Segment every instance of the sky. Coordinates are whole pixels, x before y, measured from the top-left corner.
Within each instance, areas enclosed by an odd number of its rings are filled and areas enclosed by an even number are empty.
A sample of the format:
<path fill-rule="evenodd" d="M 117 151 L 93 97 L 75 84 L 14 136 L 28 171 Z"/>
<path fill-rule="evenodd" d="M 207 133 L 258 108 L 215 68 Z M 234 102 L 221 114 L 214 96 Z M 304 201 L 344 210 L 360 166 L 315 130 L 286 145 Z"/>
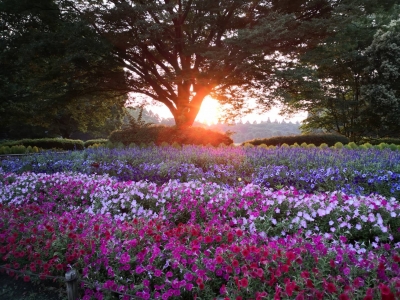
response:
<path fill-rule="evenodd" d="M 218 122 L 219 112 L 221 108 L 217 101 L 210 97 L 204 98 L 204 100 L 196 120 L 197 121 L 208 124 L 214 124 Z M 279 115 L 279 111 L 280 111 L 278 107 L 274 107 L 273 109 L 266 113 L 260 114 L 256 113 L 250 114 L 243 118 L 243 122 L 249 121 L 250 122 L 257 122 L 266 121 L 268 118 L 272 121 L 278 120 L 280 122 L 284 120 L 287 122 L 300 122 L 306 118 L 306 113 L 300 113 L 295 115 L 289 119 L 283 117 Z M 165 105 L 150 105 L 152 106 L 145 107 L 164 118 L 172 118 L 172 115 L 168 109 Z M 240 120 L 236 120 L 236 122 L 240 122 Z"/>

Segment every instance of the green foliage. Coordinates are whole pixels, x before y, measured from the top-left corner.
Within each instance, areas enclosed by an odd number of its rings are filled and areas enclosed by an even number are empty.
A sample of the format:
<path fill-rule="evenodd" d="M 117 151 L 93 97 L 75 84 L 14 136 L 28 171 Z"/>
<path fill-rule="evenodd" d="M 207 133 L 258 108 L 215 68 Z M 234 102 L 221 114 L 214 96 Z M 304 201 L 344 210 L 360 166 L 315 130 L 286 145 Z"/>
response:
<path fill-rule="evenodd" d="M 300 146 L 296 141 L 294 144 L 290 145 L 290 147 L 297 148 L 301 147 Z"/>
<path fill-rule="evenodd" d="M 94 145 L 98 145 L 95 147 L 101 146 L 99 145 L 104 145 L 109 141 L 106 139 L 95 139 L 91 140 L 88 140 L 84 142 L 84 147 L 86 148 L 90 147 Z"/>
<path fill-rule="evenodd" d="M 307 148 L 308 144 L 306 142 L 302 142 L 304 143 L 301 143 L 300 147 L 305 148 Z"/>
<path fill-rule="evenodd" d="M 52 0 L 38 0 L 33 4 L 29 1 L 2 0 L 0 6 L 2 25 L 1 29 L 0 74 L 0 126 L 7 136 L 14 139 L 32 137 L 46 137 L 61 136 L 68 139 L 73 133 L 91 131 L 96 134 L 105 131 L 107 135 L 119 125 L 118 120 L 122 113 L 126 97 L 122 91 L 125 85 L 124 72 L 111 52 L 112 48 L 91 29 L 86 23 L 64 8 L 59 7 L 59 2 Z"/>
<path fill-rule="evenodd" d="M 342 149 L 343 148 L 343 144 L 344 143 L 339 142 L 335 143 L 334 148 L 337 149 Z"/>
<path fill-rule="evenodd" d="M 89 145 L 91 146 L 85 147 L 91 149 L 92 148 L 96 148 L 103 147 L 106 145 L 104 144 L 100 144 L 97 143 L 93 144 Z"/>
<path fill-rule="evenodd" d="M 400 138 L 400 124 L 399 120 L 400 110 L 400 60 L 397 58 L 400 57 L 400 26 L 399 11 L 397 11 L 397 15 L 384 26 L 377 31 L 371 44 L 366 50 L 365 54 L 368 60 L 368 75 L 366 83 L 362 89 L 364 95 L 371 108 L 371 110 L 368 115 L 374 122 L 370 128 L 371 133 L 375 136 L 383 137 L 386 136 Z M 397 7 L 400 11 L 400 6 Z"/>
<path fill-rule="evenodd" d="M 0 149 L 0 155 L 10 154 L 10 147 L 8 146 L 1 146 Z"/>
<path fill-rule="evenodd" d="M 169 145 L 167 142 L 163 142 L 159 145 L 162 147 L 168 147 Z"/>
<path fill-rule="evenodd" d="M 398 138 L 382 138 L 378 139 L 373 139 L 365 140 L 371 145 L 379 145 L 381 143 L 391 144 L 400 145 L 400 139 Z"/>
<path fill-rule="evenodd" d="M 340 16 L 335 11 L 342 9 L 342 1 L 324 0 L 322 10 L 320 1 L 292 1 L 290 6 L 285 3 L 246 0 L 236 1 L 206 1 L 202 0 L 184 1 L 125 1 L 120 5 L 110 0 L 101 1 L 97 0 L 90 1 L 90 5 L 80 5 L 71 0 L 59 0 L 60 5 L 71 9 L 80 19 L 89 20 L 97 34 L 112 44 L 113 54 L 129 73 L 128 90 L 144 95 L 167 106 L 174 117 L 175 124 L 179 127 L 192 126 L 204 98 L 209 95 L 230 107 L 225 111 L 227 118 L 234 117 L 249 98 L 256 98 L 271 107 L 272 102 L 264 102 L 263 85 L 267 74 L 274 70 L 278 59 L 274 61 L 272 57 L 277 52 L 283 55 L 290 55 L 314 46 L 319 41 L 328 34 L 328 27 L 337 22 L 331 16 Z M 96 22 L 92 22 L 92 17 L 96 16 Z M 104 25 L 96 27 L 97 22 Z"/>
<path fill-rule="evenodd" d="M 372 144 L 368 143 L 364 143 L 363 146 L 364 146 L 368 149 L 372 148 L 374 146 Z"/>
<path fill-rule="evenodd" d="M 381 143 L 375 147 L 377 147 L 377 148 L 381 150 L 386 149 L 390 148 L 389 147 L 389 145 L 385 143 Z"/>
<path fill-rule="evenodd" d="M 27 152 L 27 150 L 25 146 L 21 145 L 15 145 L 10 147 L 10 152 L 14 154 L 26 154 Z"/>
<path fill-rule="evenodd" d="M 22 145 L 25 147 L 31 146 L 35 153 L 34 147 L 45 149 L 51 149 L 74 150 L 84 150 L 84 145 L 83 141 L 79 140 L 59 139 L 55 139 L 45 138 L 43 139 L 24 139 L 16 141 L 9 141 L 2 144 L 4 146 L 8 146 L 12 147 L 13 146 Z M 21 151 L 23 150 L 18 150 Z"/>
<path fill-rule="evenodd" d="M 276 146 L 281 145 L 285 143 L 289 145 L 300 144 L 304 143 L 307 144 L 314 144 L 315 146 L 319 146 L 323 143 L 325 143 L 329 146 L 333 146 L 337 142 L 339 141 L 346 145 L 349 141 L 348 138 L 340 135 L 326 134 L 327 135 L 319 134 L 312 135 L 308 135 L 286 136 L 282 136 L 263 139 L 257 139 L 245 142 L 255 145 L 263 144 Z"/>
<path fill-rule="evenodd" d="M 356 2 L 349 4 L 348 13 L 353 15 L 334 26 L 334 33 L 316 47 L 300 56 L 298 61 L 289 63 L 283 66 L 277 71 L 275 80 L 279 83 L 279 87 L 269 97 L 281 99 L 286 105 L 285 111 L 291 113 L 301 110 L 308 112 L 308 116 L 303 122 L 301 129 L 303 133 L 311 133 L 322 129 L 324 132 L 337 133 L 344 135 L 352 141 L 359 143 L 364 137 L 399 136 L 400 132 L 398 118 L 400 114 L 399 95 L 400 78 L 399 74 L 400 64 L 397 58 L 400 54 L 400 22 L 396 21 L 399 11 L 398 1 L 364 1 L 363 10 L 359 10 L 360 6 Z"/>
<path fill-rule="evenodd" d="M 15 154 L 21 154 L 34 153 L 38 153 L 39 151 L 40 150 L 36 147 L 34 147 L 30 146 L 26 147 L 22 145 L 13 145 L 11 146 L 1 146 L 0 149 L 0 155 Z"/>
<path fill-rule="evenodd" d="M 156 126 L 152 125 L 152 126 L 128 128 L 127 129 L 115 131 L 110 135 L 109 140 L 113 143 L 120 142 L 126 145 L 133 143 L 138 145 L 154 143 L 156 145 L 160 145 L 165 142 L 172 145 L 175 142 L 180 145 L 188 144 L 199 145 L 205 145 L 210 144 L 216 147 L 222 143 L 226 145 L 229 145 L 233 143 L 232 139 L 222 133 L 199 127 L 182 128 L 162 126 Z"/>
<path fill-rule="evenodd" d="M 254 147 L 254 144 L 249 143 L 246 143 L 242 144 L 242 145 L 247 148 L 251 148 Z"/>
<path fill-rule="evenodd" d="M 318 146 L 322 149 L 325 149 L 329 147 L 326 143 L 323 143 Z"/>
<path fill-rule="evenodd" d="M 181 149 L 181 144 L 180 146 L 177 142 L 173 142 L 171 146 L 174 148 L 179 149 Z"/>
<path fill-rule="evenodd" d="M 269 149 L 269 146 L 265 144 L 262 144 L 258 146 L 258 147 L 266 149 Z"/>
<path fill-rule="evenodd" d="M 351 142 L 348 144 L 346 145 L 351 149 L 357 149 L 358 147 L 358 145 L 356 143 L 352 142 Z"/>
<path fill-rule="evenodd" d="M 110 149 L 114 148 L 114 147 L 113 143 L 109 140 L 108 140 L 105 145 L 106 148 Z"/>

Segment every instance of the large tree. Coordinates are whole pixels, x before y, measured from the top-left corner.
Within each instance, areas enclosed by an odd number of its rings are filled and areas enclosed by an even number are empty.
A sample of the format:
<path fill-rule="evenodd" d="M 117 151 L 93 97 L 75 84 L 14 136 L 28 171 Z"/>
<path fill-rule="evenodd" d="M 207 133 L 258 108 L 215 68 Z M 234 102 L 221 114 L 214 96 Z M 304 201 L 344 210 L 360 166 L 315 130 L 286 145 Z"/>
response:
<path fill-rule="evenodd" d="M 68 138 L 73 132 L 86 131 L 90 128 L 101 128 L 109 118 L 118 118 L 122 111 L 126 100 L 125 75 L 122 67 L 111 54 L 110 46 L 103 40 L 88 26 L 74 15 L 63 12 L 54 0 L 20 1 L 0 0 L 1 43 L 0 62 L 0 127 L 12 138 L 12 132 L 22 131 L 28 133 L 24 128 L 28 126 L 36 126 L 45 130 L 50 134 L 60 135 Z"/>
<path fill-rule="evenodd" d="M 171 112 L 178 126 L 192 126 L 205 96 L 210 95 L 224 104 L 229 104 L 235 112 L 250 98 L 256 99 L 268 108 L 273 102 L 262 102 L 269 87 L 262 83 L 274 72 L 275 58 L 285 55 L 294 57 L 315 44 L 328 34 L 331 23 L 340 22 L 347 17 L 348 11 L 346 3 L 355 1 L 339 0 L 147 0 L 60 0 L 61 8 L 75 13 L 91 25 L 98 35 L 108 40 L 113 46 L 112 52 L 124 66 L 129 73 L 129 88 L 131 92 L 144 95 L 167 106 Z"/>
<path fill-rule="evenodd" d="M 400 18 L 392 20 L 388 25 L 377 31 L 371 44 L 365 52 L 368 62 L 366 83 L 362 88 L 362 92 L 368 104 L 369 112 L 365 117 L 371 137 L 383 137 L 387 136 L 394 137 L 400 137 L 400 123 L 399 119 L 400 115 Z"/>
<path fill-rule="evenodd" d="M 380 2 L 366 1 L 365 9 L 349 23 L 337 24 L 337 33 L 327 38 L 315 48 L 301 55 L 298 60 L 290 63 L 278 70 L 276 80 L 280 83 L 273 96 L 281 98 L 286 105 L 286 112 L 308 111 L 308 116 L 302 126 L 303 131 L 322 130 L 326 132 L 334 132 L 345 135 L 353 141 L 358 141 L 366 137 L 392 135 L 399 129 L 399 122 L 394 122 L 393 116 L 398 112 L 396 98 L 397 93 L 394 88 L 397 84 L 394 76 L 398 69 L 395 58 L 397 54 L 396 26 L 391 26 L 390 30 L 384 29 L 385 25 L 391 22 L 392 17 L 398 17 L 398 6 L 395 5 L 396 1 L 384 1 Z M 388 73 L 389 69 L 393 71 L 389 77 Z M 389 129 L 391 123 L 391 134 Z"/>

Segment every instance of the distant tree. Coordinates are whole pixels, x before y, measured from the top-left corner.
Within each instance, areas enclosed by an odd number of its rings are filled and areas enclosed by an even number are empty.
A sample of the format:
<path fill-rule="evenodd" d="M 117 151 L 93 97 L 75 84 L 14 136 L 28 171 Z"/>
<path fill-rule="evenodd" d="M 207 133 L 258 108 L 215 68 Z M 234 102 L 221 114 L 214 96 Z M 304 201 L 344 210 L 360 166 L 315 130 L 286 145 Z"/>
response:
<path fill-rule="evenodd" d="M 274 69 L 276 58 L 285 55 L 293 57 L 319 42 L 322 38 L 329 34 L 328 25 L 346 18 L 347 4 L 355 1 L 345 0 L 230 0 L 226 1 L 208 0 L 150 0 L 146 1 L 136 0 L 129 1 L 121 0 L 59 0 L 61 7 L 90 23 L 97 34 L 112 44 L 112 52 L 129 72 L 129 91 L 144 95 L 167 106 L 174 118 L 176 125 L 184 127 L 193 124 L 205 96 L 210 95 L 224 104 L 229 104 L 231 109 L 227 110 L 228 117 L 235 116 L 249 98 L 257 98 L 261 106 L 270 107 L 274 102 L 264 102 L 264 94 L 272 83 L 266 80 Z"/>
<path fill-rule="evenodd" d="M 157 124 L 161 122 L 161 120 L 160 116 L 154 113 L 150 110 L 145 109 L 143 105 L 142 107 L 127 107 L 127 111 L 130 116 L 136 119 L 140 118 L 139 117 L 140 112 L 141 114 L 141 118 L 144 122 L 148 123 L 152 123 Z"/>

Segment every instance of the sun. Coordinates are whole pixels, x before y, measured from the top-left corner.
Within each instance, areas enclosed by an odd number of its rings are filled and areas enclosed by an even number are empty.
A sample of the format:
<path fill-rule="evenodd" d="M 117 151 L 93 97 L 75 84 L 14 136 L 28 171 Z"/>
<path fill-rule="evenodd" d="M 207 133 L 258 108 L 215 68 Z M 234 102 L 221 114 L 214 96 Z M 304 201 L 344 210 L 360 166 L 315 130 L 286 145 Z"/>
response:
<path fill-rule="evenodd" d="M 218 119 L 220 115 L 220 106 L 218 102 L 214 99 L 213 99 L 209 96 L 204 99 L 199 111 L 198 116 L 197 114 L 196 121 L 197 121 L 208 124 L 209 125 L 218 123 Z"/>

